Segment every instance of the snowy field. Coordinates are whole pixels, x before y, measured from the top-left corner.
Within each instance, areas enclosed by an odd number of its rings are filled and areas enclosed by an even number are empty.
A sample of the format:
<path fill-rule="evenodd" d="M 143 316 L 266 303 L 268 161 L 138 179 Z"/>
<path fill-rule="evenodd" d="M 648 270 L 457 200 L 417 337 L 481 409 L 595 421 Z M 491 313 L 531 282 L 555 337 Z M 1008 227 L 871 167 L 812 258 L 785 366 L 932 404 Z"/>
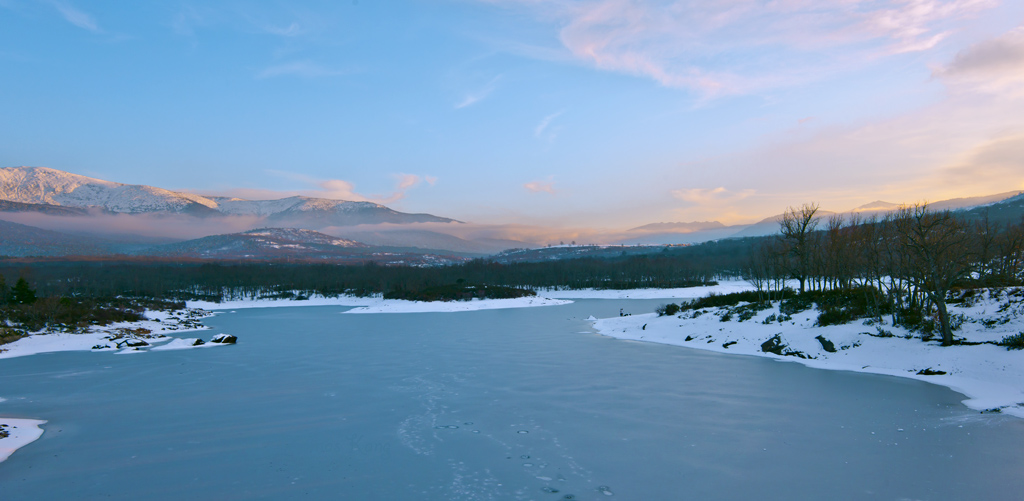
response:
<path fill-rule="evenodd" d="M 783 321 L 779 320 L 781 313 L 777 305 L 741 322 L 735 313 L 727 320 L 723 320 L 728 308 L 712 308 L 659 317 L 654 313 L 596 320 L 593 325 L 602 334 L 616 338 L 667 344 L 716 352 L 767 357 L 787 362 L 797 362 L 814 368 L 882 374 L 916 379 L 948 387 L 967 396 L 963 403 L 972 409 L 1024 417 L 1024 350 L 1012 350 L 991 344 L 940 346 L 938 338 L 925 343 L 917 334 L 900 327 L 893 327 L 885 317 L 881 323 L 859 320 L 843 325 L 820 327 L 815 325 L 819 312 L 813 309 L 800 312 Z M 950 305 L 950 314 L 964 321 L 954 336 L 973 343 L 999 342 L 1003 337 L 1024 331 L 1024 301 L 1003 291 L 990 291 L 971 304 Z M 774 345 L 762 346 L 775 338 Z M 781 353 L 766 352 L 767 348 Z"/>

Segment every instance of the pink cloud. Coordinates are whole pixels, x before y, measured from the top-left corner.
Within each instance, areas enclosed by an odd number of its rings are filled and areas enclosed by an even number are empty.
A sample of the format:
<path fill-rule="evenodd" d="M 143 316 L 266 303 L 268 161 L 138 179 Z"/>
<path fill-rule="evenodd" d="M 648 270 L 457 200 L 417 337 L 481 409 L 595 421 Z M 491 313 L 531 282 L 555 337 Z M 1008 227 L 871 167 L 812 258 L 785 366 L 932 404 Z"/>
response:
<path fill-rule="evenodd" d="M 747 93 L 763 89 L 787 86 L 846 71 L 892 55 L 933 49 L 965 20 L 982 10 L 999 5 L 995 0 L 850 0 L 839 2 L 809 2 L 802 0 L 701 2 L 645 0 L 600 0 L 586 3 L 573 0 L 483 0 L 489 3 L 516 6 L 535 13 L 540 20 L 557 25 L 559 41 L 572 57 L 601 69 L 649 78 L 667 87 L 690 89 L 707 96 Z"/>
<path fill-rule="evenodd" d="M 544 193 L 555 194 L 554 182 L 550 180 L 547 181 L 534 181 L 526 183 L 523 186 L 525 189 L 533 193 Z"/>
<path fill-rule="evenodd" d="M 270 174 L 306 184 L 311 188 L 290 190 L 254 189 L 233 189 L 217 192 L 217 194 L 249 199 L 275 199 L 293 196 L 305 196 L 309 197 L 351 201 L 367 201 L 382 204 L 388 204 L 405 198 L 407 192 L 426 180 L 429 185 L 434 185 L 438 181 L 436 177 L 399 173 L 392 176 L 395 180 L 395 190 L 388 194 L 364 194 L 357 192 L 354 183 L 340 179 L 321 179 L 299 173 L 275 170 L 266 170 Z M 203 193 L 215 194 L 207 190 Z"/>
<path fill-rule="evenodd" d="M 754 194 L 755 190 L 730 191 L 723 187 L 718 187 L 711 189 L 706 189 L 698 188 L 673 190 L 669 193 L 675 198 L 698 205 L 703 205 L 715 203 L 733 202 L 745 199 Z"/>

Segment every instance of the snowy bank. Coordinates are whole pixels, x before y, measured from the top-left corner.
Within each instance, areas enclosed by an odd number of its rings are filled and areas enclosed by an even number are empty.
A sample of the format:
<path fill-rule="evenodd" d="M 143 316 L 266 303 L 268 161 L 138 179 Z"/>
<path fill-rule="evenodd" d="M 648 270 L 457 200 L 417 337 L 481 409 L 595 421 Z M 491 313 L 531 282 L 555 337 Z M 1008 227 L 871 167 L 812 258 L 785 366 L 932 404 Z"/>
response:
<path fill-rule="evenodd" d="M 378 297 L 362 297 L 347 295 L 343 295 L 327 297 L 318 295 L 313 295 L 305 299 L 256 298 L 248 299 L 236 299 L 223 301 L 219 303 L 207 301 L 186 301 L 187 307 L 213 311 L 256 308 L 311 306 L 343 306 L 352 307 L 373 305 L 385 300 Z"/>
<path fill-rule="evenodd" d="M 563 299 L 693 299 L 703 297 L 712 293 L 723 294 L 753 290 L 749 282 L 742 280 L 722 280 L 717 285 L 680 288 L 660 289 L 655 288 L 645 289 L 626 289 L 622 290 L 596 289 L 561 290 L 555 289 L 536 289 L 539 297 Z"/>
<path fill-rule="evenodd" d="M 777 305 L 759 312 L 741 322 L 725 308 L 711 308 L 658 317 L 654 313 L 596 320 L 593 325 L 599 333 L 616 338 L 668 344 L 716 352 L 759 356 L 800 363 L 814 368 L 862 372 L 912 378 L 948 387 L 968 397 L 963 403 L 971 409 L 998 412 L 1024 417 L 1024 350 L 1008 351 L 1005 347 L 989 344 L 1024 330 L 1024 302 L 995 292 L 972 304 L 950 305 L 950 314 L 962 315 L 963 323 L 956 336 L 969 342 L 982 344 L 941 347 L 938 340 L 926 342 L 903 328 L 861 319 L 848 324 L 819 327 L 815 325 L 819 312 L 813 309 L 787 316 L 781 314 Z"/>
<path fill-rule="evenodd" d="M 0 345 L 0 359 L 4 359 L 43 353 L 67 351 L 100 351 L 124 353 L 135 353 L 176 339 L 167 335 L 171 333 L 195 331 L 209 329 L 198 321 L 212 314 L 207 311 L 191 308 L 172 312 L 147 310 L 144 314 L 145 320 L 133 322 L 118 322 L 103 326 L 91 326 L 87 332 L 79 333 L 49 332 L 41 331 L 8 344 Z"/>
<path fill-rule="evenodd" d="M 495 309 L 519 308 L 549 306 L 553 306 L 572 303 L 572 301 L 539 297 L 520 297 L 522 298 L 498 299 L 474 299 L 467 301 L 432 301 L 380 300 L 375 304 L 360 307 L 344 312 L 354 314 L 448 312 L 460 312 Z"/>
<path fill-rule="evenodd" d="M 742 280 L 724 280 L 713 286 L 704 286 L 684 288 L 660 289 L 655 288 L 618 290 L 592 289 L 569 290 L 565 289 L 536 289 L 537 297 L 532 304 L 517 304 L 515 300 L 528 298 L 502 299 L 474 300 L 471 307 L 451 308 L 437 305 L 448 305 L 460 302 L 418 302 L 395 300 L 385 300 L 381 296 L 363 297 L 344 295 L 326 297 L 314 294 L 305 299 L 263 298 L 235 299 L 218 303 L 207 301 L 186 301 L 188 307 L 214 311 L 253 308 L 318 306 L 367 307 L 355 313 L 405 312 L 433 312 L 472 311 L 480 309 L 509 308 L 532 306 L 545 306 L 565 303 L 541 302 L 537 299 L 686 299 L 702 297 L 712 293 L 721 294 L 753 290 L 749 282 Z M 407 303 L 415 303 L 421 306 L 400 306 Z M 504 301 L 501 303 L 490 303 L 490 301 Z"/>
<path fill-rule="evenodd" d="M 38 439 L 44 433 L 40 425 L 47 423 L 46 421 L 40 420 L 13 418 L 6 418 L 0 417 L 0 462 L 4 461 L 20 448 Z"/>
<path fill-rule="evenodd" d="M 538 296 L 506 299 L 475 299 L 468 301 L 412 301 L 392 299 L 384 299 L 380 296 L 366 297 L 343 295 L 328 297 L 313 295 L 306 299 L 281 299 L 265 298 L 230 300 L 219 303 L 204 301 L 189 301 L 185 304 L 190 308 L 200 308 L 206 310 L 230 310 L 252 308 L 321 306 L 354 307 L 345 313 L 359 314 L 382 313 L 458 312 L 494 309 L 551 306 L 571 303 L 571 301 L 557 299 L 538 293 Z"/>

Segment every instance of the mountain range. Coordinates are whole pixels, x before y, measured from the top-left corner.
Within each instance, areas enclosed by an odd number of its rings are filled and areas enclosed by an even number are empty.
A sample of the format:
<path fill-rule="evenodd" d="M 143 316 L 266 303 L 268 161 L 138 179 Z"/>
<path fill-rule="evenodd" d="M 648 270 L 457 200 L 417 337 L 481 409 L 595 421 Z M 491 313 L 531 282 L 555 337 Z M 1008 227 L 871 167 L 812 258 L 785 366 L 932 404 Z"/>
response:
<path fill-rule="evenodd" d="M 462 260 L 472 256 L 492 255 L 507 249 L 538 249 L 545 243 L 502 238 L 502 231 L 475 232 L 474 227 L 452 219 L 428 214 L 403 213 L 377 203 L 296 196 L 272 200 L 250 200 L 173 191 L 151 186 L 116 183 L 43 167 L 0 167 L 0 256 L 122 255 L 198 259 L 310 260 L 399 262 L 425 265 Z M 619 245 L 691 244 L 714 240 L 777 234 L 781 213 L 753 224 L 728 226 L 717 221 L 661 222 L 648 224 L 617 233 L 599 234 L 597 240 L 606 244 Z M 987 217 L 997 223 L 1019 219 L 1024 212 L 1024 192 L 1016 191 L 980 197 L 960 198 L 930 203 L 931 208 L 955 210 L 973 218 Z M 870 217 L 898 209 L 901 205 L 877 200 L 840 214 L 844 216 Z M 574 247 L 568 250 L 537 251 L 538 260 L 549 255 L 576 255 L 582 251 Z M 818 218 L 826 218 L 838 213 L 819 210 Z"/>
<path fill-rule="evenodd" d="M 412 214 L 399 212 L 382 205 L 370 202 L 336 200 L 297 196 L 273 200 L 249 200 L 172 191 L 152 186 L 124 184 L 92 178 L 45 167 L 12 167 L 0 169 L 0 212 L 37 212 L 59 215 L 78 215 L 84 213 L 185 215 L 204 218 L 217 217 L 246 216 L 256 218 L 261 225 L 317 229 L 335 226 L 351 226 L 363 224 L 436 222 L 445 223 L 457 223 L 452 219 L 426 214 Z"/>

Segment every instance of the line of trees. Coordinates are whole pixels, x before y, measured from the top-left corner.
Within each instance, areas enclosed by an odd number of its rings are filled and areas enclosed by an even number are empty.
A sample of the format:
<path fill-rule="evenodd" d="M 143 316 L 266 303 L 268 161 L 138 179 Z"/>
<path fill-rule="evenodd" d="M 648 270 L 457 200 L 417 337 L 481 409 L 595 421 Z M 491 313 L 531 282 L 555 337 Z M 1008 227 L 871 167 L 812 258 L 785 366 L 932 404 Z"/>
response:
<path fill-rule="evenodd" d="M 950 211 L 933 211 L 925 204 L 903 207 L 891 213 L 863 218 L 857 215 L 820 217 L 818 204 L 806 204 L 786 211 L 780 222 L 780 236 L 761 241 L 749 256 L 745 274 L 764 300 L 781 300 L 786 292 L 786 280 L 798 280 L 800 292 L 857 291 L 866 295 L 875 317 L 890 312 L 894 324 L 914 326 L 934 313 L 945 346 L 953 343 L 951 321 L 946 302 L 948 293 L 958 287 L 989 287 L 1021 285 L 1024 268 L 1024 219 L 1015 223 L 992 224 L 986 216 L 976 221 L 969 221 Z"/>
<path fill-rule="evenodd" d="M 690 257 L 666 253 L 610 259 L 590 258 L 541 262 L 503 263 L 481 260 L 453 266 L 425 268 L 403 266 L 315 264 L 305 263 L 270 263 L 106 261 L 63 261 L 7 264 L 0 263 L 0 275 L 25 278 L 45 297 L 99 297 L 136 296 L 162 298 L 219 300 L 224 297 L 253 297 L 288 291 L 299 291 L 328 295 L 347 294 L 366 295 L 383 293 L 412 294 L 431 288 L 459 283 L 528 288 L 585 288 L 616 289 L 684 287 L 704 284 L 713 280 L 717 266 L 714 255 Z"/>

